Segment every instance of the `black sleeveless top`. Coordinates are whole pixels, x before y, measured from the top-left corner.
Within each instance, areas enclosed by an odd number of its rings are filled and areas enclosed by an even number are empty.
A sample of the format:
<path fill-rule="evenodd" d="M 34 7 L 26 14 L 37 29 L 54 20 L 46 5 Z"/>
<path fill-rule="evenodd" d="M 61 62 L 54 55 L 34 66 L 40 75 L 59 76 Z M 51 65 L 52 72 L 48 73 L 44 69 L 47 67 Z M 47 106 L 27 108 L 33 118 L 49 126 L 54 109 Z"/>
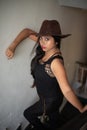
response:
<path fill-rule="evenodd" d="M 63 98 L 63 95 L 60 89 L 58 82 L 53 74 L 51 70 L 51 67 L 50 66 L 52 61 L 56 58 L 64 60 L 63 59 L 63 58 L 62 56 L 57 54 L 58 55 L 55 55 L 50 58 L 45 62 L 43 62 L 39 61 L 36 66 L 34 75 L 35 77 L 35 81 L 37 92 L 39 96 L 43 96 L 45 98 L 59 98 L 57 99 L 61 102 Z"/>

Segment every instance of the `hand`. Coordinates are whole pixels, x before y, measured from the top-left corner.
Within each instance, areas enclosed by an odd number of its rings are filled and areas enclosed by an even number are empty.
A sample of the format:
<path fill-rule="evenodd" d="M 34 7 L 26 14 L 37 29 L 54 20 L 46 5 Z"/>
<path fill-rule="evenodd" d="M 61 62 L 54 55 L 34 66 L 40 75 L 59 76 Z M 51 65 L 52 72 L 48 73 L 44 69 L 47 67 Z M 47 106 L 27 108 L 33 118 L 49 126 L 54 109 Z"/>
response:
<path fill-rule="evenodd" d="M 82 110 L 81 113 L 85 112 L 86 110 L 87 112 L 87 105 L 85 105 Z"/>
<path fill-rule="evenodd" d="M 9 48 L 7 48 L 5 53 L 8 59 L 10 59 L 14 56 L 14 52 Z"/>

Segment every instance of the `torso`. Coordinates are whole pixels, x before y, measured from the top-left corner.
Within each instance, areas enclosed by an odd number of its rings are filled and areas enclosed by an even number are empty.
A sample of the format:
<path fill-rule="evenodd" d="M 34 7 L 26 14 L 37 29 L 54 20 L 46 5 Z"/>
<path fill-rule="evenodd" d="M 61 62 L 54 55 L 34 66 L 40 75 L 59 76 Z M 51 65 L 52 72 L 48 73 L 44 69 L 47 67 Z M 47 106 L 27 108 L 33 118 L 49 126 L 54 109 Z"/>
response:
<path fill-rule="evenodd" d="M 62 62 L 63 60 L 62 56 L 56 53 L 56 54 L 53 55 L 48 59 L 44 61 L 43 62 L 43 58 L 39 61 L 35 69 L 35 74 L 34 72 L 35 78 L 35 80 L 37 92 L 39 96 L 43 96 L 45 98 L 54 98 L 54 97 L 58 99 L 59 104 L 61 104 L 63 97 L 63 96 L 58 83 L 53 73 L 52 74 L 51 65 L 52 61 L 56 58 L 60 59 Z"/>

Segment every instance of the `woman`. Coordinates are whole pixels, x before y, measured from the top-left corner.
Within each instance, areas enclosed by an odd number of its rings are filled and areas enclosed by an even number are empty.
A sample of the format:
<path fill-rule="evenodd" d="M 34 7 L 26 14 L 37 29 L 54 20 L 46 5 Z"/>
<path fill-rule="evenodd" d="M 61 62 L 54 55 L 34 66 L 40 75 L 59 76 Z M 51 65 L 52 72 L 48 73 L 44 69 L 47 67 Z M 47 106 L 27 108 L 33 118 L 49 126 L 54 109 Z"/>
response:
<path fill-rule="evenodd" d="M 77 120 L 78 122 L 78 116 L 75 120 L 75 122 L 73 121 L 69 122 L 63 126 L 64 121 L 63 120 L 61 114 L 59 113 L 59 109 L 62 103 L 63 98 L 63 94 L 67 100 L 79 111 L 81 118 L 84 117 L 85 114 L 84 113 L 87 109 L 87 105 L 83 106 L 76 96 L 71 87 L 69 83 L 67 78 L 66 73 L 64 66 L 64 63 L 61 51 L 60 50 L 61 43 L 61 39 L 64 38 L 68 37 L 70 34 L 64 35 L 61 33 L 61 29 L 59 24 L 58 21 L 54 20 L 44 20 L 42 24 L 39 33 L 37 33 L 29 29 L 24 29 L 17 37 L 13 42 L 8 48 L 6 51 L 6 54 L 8 58 L 12 58 L 14 53 L 14 51 L 18 44 L 23 40 L 29 36 L 29 38 L 37 42 L 34 48 L 36 52 L 36 54 L 34 58 L 32 59 L 31 64 L 31 73 L 34 79 L 34 82 L 33 87 L 36 86 L 37 92 L 39 96 L 39 101 L 37 102 L 33 105 L 28 108 L 24 111 L 24 115 L 25 117 L 30 123 L 26 129 L 24 130 L 31 130 L 29 129 L 36 130 L 47 130 L 45 129 L 53 130 L 57 128 L 59 128 L 59 130 L 65 130 L 69 129 L 71 130 L 73 125 Z M 84 119 L 86 120 L 82 120 L 81 124 L 78 126 L 74 127 L 74 130 L 79 130 L 79 129 L 84 122 L 87 121 L 87 118 Z"/>

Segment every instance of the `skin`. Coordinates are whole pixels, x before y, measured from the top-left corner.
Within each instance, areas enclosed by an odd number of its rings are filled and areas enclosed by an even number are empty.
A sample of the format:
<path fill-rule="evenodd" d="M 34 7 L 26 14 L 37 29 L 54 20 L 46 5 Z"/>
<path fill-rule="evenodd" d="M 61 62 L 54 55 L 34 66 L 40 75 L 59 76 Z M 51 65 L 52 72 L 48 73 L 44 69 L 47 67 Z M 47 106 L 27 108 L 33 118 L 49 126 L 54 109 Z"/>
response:
<path fill-rule="evenodd" d="M 14 40 L 8 47 L 5 52 L 5 54 L 9 60 L 10 59 L 13 58 L 15 51 L 16 47 L 24 40 L 27 38 L 28 38 L 36 42 L 38 38 L 36 35 L 37 33 L 34 31 L 30 29 L 26 28 L 22 30 L 17 36 Z"/>
<path fill-rule="evenodd" d="M 57 43 L 55 42 L 53 37 L 49 36 L 44 36 L 40 37 L 40 41 L 39 39 L 40 45 L 42 49 L 45 53 L 45 57 L 44 55 L 43 60 L 47 60 L 50 56 L 57 52 L 58 53 L 60 53 L 60 51 L 56 46 Z"/>
<path fill-rule="evenodd" d="M 60 86 L 60 88 L 63 94 L 68 101 L 76 108 L 82 113 L 86 111 L 87 111 L 87 105 L 83 106 L 77 97 L 72 89 L 72 88 L 69 83 L 67 77 L 66 71 L 62 62 L 60 62 L 62 61 L 58 59 L 54 59 L 51 64 L 51 67 L 52 71 L 54 74 Z M 6 53 L 7 58 L 9 59 L 13 58 L 14 54 L 16 48 L 21 42 L 22 41 L 27 38 L 28 38 L 36 42 L 38 38 L 36 35 L 37 33 L 34 31 L 30 29 L 25 29 L 23 30 L 19 33 L 19 34 L 6 50 L 5 55 Z M 51 56 L 57 52 L 60 54 L 60 51 L 57 47 L 56 49 L 56 44 L 59 44 L 55 42 L 53 38 L 54 37 L 48 36 L 43 36 L 41 37 L 40 38 L 40 45 L 45 53 L 44 57 L 41 59 L 44 61 L 48 60 L 50 57 Z"/>

